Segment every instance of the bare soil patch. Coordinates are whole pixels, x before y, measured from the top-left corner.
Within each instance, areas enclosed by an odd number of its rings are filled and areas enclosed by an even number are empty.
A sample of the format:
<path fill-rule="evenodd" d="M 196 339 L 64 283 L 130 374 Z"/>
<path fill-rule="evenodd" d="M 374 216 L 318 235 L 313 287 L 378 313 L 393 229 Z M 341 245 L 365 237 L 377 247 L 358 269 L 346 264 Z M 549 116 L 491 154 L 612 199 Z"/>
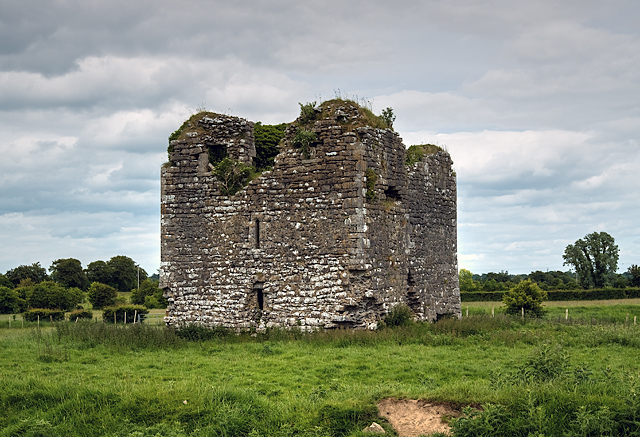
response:
<path fill-rule="evenodd" d="M 380 416 L 386 418 L 398 433 L 400 437 L 417 437 L 421 435 L 428 435 L 437 432 L 449 432 L 450 427 L 442 418 L 459 417 L 463 414 L 449 405 L 423 400 L 397 399 L 390 398 L 381 400 L 377 405 Z"/>

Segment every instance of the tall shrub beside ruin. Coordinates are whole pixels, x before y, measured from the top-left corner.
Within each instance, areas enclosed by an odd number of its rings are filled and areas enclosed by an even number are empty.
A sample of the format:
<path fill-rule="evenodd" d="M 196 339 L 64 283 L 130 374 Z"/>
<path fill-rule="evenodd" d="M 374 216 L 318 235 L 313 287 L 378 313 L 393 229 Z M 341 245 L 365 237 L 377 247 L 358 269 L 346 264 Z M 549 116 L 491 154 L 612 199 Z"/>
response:
<path fill-rule="evenodd" d="M 521 314 L 523 308 L 525 315 L 539 317 L 543 316 L 544 310 L 541 303 L 547 299 L 547 292 L 543 290 L 534 282 L 530 280 L 526 280 L 521 282 L 514 287 L 504 293 L 503 298 L 503 302 L 506 307 L 506 313 L 514 315 Z"/>

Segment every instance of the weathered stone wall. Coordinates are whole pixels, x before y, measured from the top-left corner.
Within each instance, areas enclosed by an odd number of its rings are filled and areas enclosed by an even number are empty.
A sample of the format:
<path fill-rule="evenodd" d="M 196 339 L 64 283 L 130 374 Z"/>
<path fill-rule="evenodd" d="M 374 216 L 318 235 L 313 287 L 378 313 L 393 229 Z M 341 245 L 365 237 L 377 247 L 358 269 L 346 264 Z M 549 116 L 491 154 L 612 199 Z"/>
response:
<path fill-rule="evenodd" d="M 182 138 L 172 142 L 171 166 L 162 169 L 162 214 L 161 285 L 170 302 L 166 319 L 168 324 L 195 323 L 209 325 L 223 325 L 241 329 L 275 326 L 300 326 L 306 328 L 373 327 L 394 304 L 407 303 L 421 320 L 434 320 L 442 314 L 460 315 L 456 247 L 456 193 L 449 155 L 440 151 L 406 170 L 404 146 L 395 132 L 367 127 L 357 106 L 347 102 L 327 104 L 308 125 L 317 135 L 310 147 L 308 160 L 293 144 L 297 124 L 290 125 L 272 171 L 264 173 L 232 197 L 221 195 L 220 182 L 209 172 L 208 151 L 225 143 L 230 157 L 249 164 L 255 155 L 252 123 L 238 118 L 210 114 L 195 122 Z M 374 171 L 376 180 L 367 200 L 367 175 Z"/>

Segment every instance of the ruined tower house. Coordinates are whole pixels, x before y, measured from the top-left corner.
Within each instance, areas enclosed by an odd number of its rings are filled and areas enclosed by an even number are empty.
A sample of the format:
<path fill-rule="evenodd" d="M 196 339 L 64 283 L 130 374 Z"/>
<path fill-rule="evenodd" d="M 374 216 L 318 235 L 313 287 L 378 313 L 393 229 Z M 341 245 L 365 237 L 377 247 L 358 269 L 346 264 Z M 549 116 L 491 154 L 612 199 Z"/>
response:
<path fill-rule="evenodd" d="M 434 321 L 444 315 L 461 315 L 457 268 L 456 178 L 449 154 L 436 147 L 419 149 L 425 155 L 414 163 L 406 163 L 407 151 L 399 136 L 391 130 L 372 127 L 371 114 L 354 102 L 333 99 L 305 113 L 287 128 L 271 171 L 266 171 L 246 184 L 229 188 L 232 180 L 214 174 L 212 163 L 227 155 L 231 174 L 253 163 L 256 154 L 253 123 L 241 118 L 207 112 L 193 116 L 170 143 L 170 162 L 162 168 L 161 201 L 161 260 L 160 285 L 169 301 L 166 319 L 168 325 L 197 324 L 209 326 L 220 325 L 241 330 L 274 326 L 312 328 L 375 328 L 395 304 L 407 304 L 417 320 Z"/>

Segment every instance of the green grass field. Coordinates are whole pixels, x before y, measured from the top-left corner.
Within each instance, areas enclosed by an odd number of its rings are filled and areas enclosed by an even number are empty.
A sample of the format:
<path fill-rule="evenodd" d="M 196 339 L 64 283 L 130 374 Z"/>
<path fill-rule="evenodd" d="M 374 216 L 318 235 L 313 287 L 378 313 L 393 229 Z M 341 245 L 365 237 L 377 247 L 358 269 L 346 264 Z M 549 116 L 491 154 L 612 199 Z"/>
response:
<path fill-rule="evenodd" d="M 461 407 L 483 405 L 484 412 L 474 420 L 463 419 L 454 424 L 455 435 L 589 436 L 594 435 L 640 435 L 640 327 L 624 322 L 626 313 L 639 312 L 637 302 L 612 305 L 553 303 L 547 320 L 523 319 L 501 315 L 490 317 L 491 303 L 469 303 L 470 317 L 371 332 L 332 331 L 306 334 L 278 330 L 252 336 L 220 332 L 210 340 L 190 341 L 160 326 L 116 326 L 100 323 L 64 323 L 9 330 L 6 315 L 0 321 L 0 436 L 358 436 L 374 419 L 395 436 L 389 425 L 377 416 L 376 401 L 388 397 L 437 400 Z M 590 311 L 584 319 L 577 317 L 579 307 Z M 563 320 L 566 306 L 577 316 Z M 194 329 L 192 339 L 202 333 Z"/>

